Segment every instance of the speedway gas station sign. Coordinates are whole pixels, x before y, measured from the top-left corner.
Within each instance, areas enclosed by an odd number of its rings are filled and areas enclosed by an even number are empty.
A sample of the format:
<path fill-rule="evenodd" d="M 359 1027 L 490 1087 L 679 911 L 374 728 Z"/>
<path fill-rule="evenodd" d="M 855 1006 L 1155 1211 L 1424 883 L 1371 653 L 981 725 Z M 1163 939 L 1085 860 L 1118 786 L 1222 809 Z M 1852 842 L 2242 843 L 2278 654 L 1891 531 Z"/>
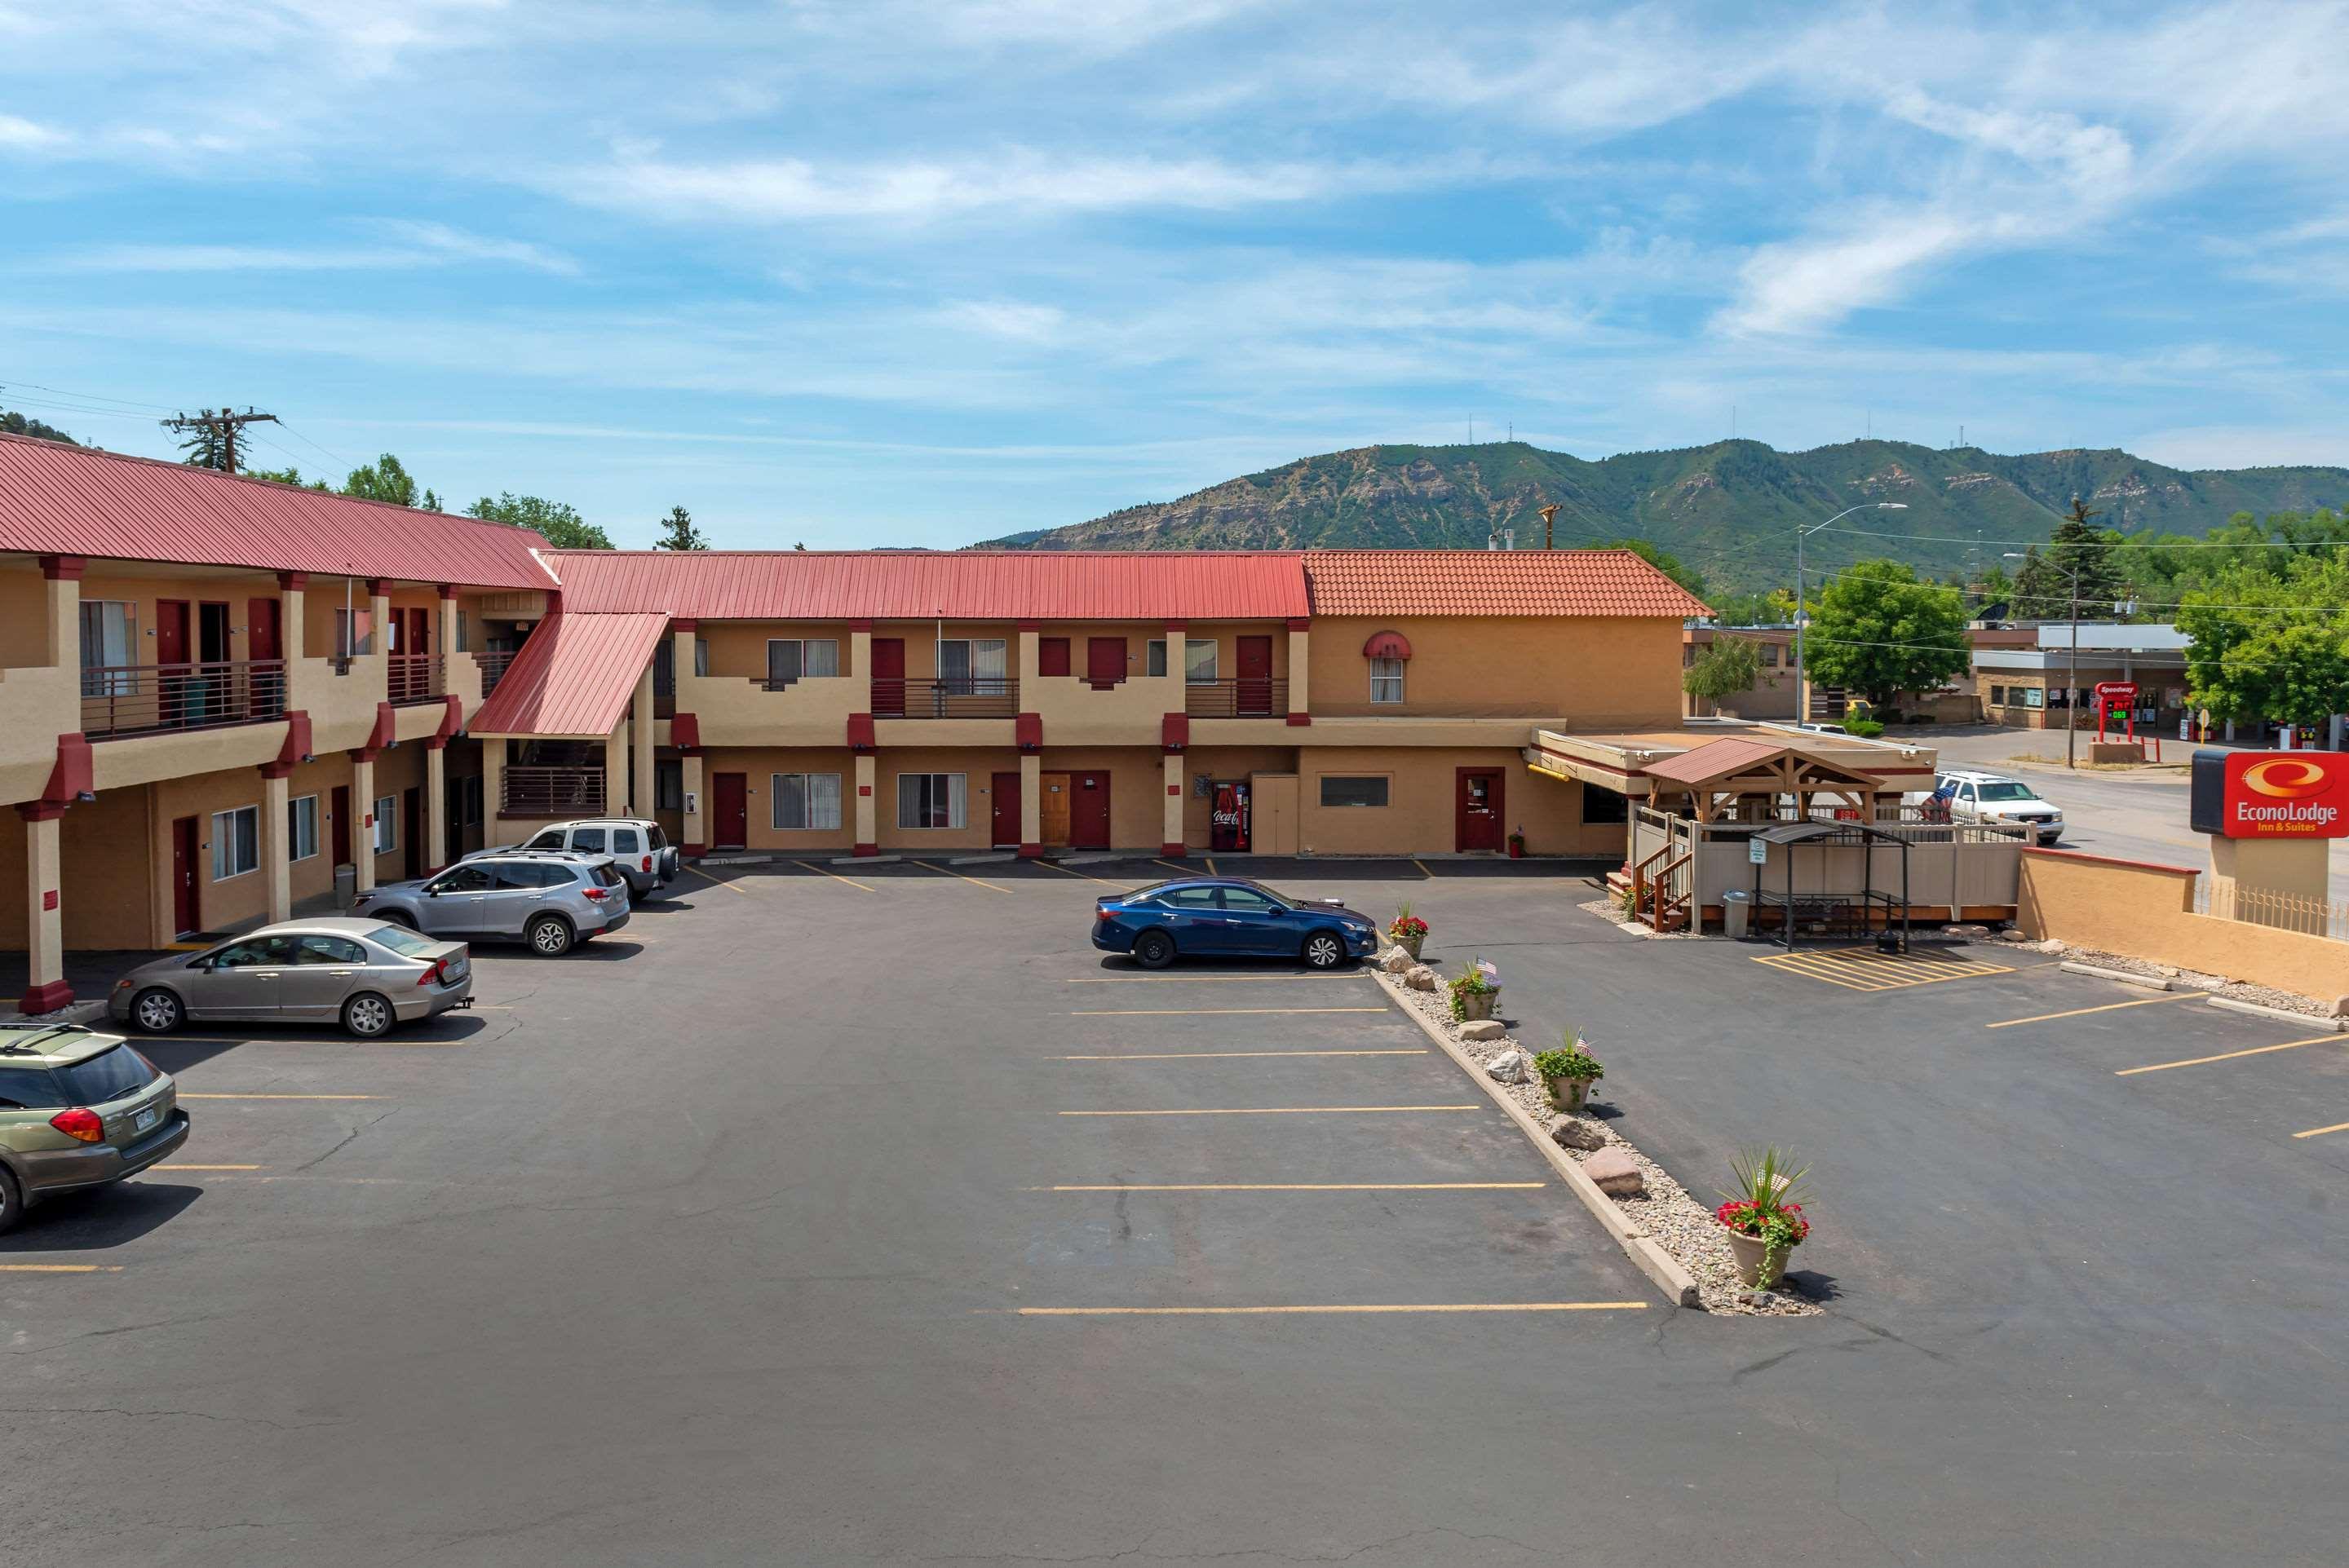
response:
<path fill-rule="evenodd" d="M 2198 749 L 2193 758 L 2189 826 L 2195 830 L 2232 839 L 2325 839 L 2349 837 L 2349 754 L 2321 752 L 2231 752 Z"/>

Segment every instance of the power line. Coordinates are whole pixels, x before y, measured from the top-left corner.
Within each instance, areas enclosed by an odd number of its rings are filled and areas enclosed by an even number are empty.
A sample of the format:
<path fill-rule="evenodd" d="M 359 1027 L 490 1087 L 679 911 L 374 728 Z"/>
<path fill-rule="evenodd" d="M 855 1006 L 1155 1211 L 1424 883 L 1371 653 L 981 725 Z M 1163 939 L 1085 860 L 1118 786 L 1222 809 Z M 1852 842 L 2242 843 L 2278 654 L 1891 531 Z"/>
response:
<path fill-rule="evenodd" d="M 1960 536 L 1922 535 L 1847 528 L 1827 528 L 1817 531 L 1920 542 L 1948 542 L 1982 545 L 2011 544 L 2062 551 L 2097 548 L 2171 549 L 2248 549 L 2265 548 L 2295 549 L 2340 548 L 2349 545 L 2349 540 L 2297 542 L 2281 541 L 2235 542 L 2210 540 L 2176 540 L 2145 541 L 2124 535 L 2114 541 L 2101 541 L 2066 545 L 2053 544 L 2049 540 L 1990 540 Z"/>
<path fill-rule="evenodd" d="M 276 415 L 257 412 L 250 407 L 242 414 L 235 413 L 224 405 L 220 410 L 203 409 L 195 417 L 180 413 L 158 422 L 165 430 L 193 434 L 184 446 L 195 449 L 204 467 L 214 467 L 233 474 L 238 471 L 244 427 L 256 423 L 277 422 Z"/>

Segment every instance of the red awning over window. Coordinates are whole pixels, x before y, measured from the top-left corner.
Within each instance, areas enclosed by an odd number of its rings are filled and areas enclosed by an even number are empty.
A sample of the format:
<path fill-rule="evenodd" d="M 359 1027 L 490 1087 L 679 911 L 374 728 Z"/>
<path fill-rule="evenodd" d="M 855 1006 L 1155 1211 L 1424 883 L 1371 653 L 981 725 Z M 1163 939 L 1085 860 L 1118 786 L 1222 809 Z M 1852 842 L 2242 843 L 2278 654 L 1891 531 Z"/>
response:
<path fill-rule="evenodd" d="M 1367 658 L 1409 660 L 1412 656 L 1411 645 L 1402 634 L 1392 631 L 1382 631 L 1371 635 L 1362 651 Z"/>

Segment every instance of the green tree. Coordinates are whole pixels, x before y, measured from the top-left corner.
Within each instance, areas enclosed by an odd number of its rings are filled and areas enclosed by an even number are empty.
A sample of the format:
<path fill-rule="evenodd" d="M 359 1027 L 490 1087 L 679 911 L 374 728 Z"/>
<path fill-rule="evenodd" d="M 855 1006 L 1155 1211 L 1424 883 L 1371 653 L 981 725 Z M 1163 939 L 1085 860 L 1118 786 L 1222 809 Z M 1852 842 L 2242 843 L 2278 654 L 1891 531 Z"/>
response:
<path fill-rule="evenodd" d="M 662 531 L 652 547 L 657 550 L 681 552 L 700 552 L 709 549 L 708 540 L 694 524 L 688 509 L 674 505 L 668 516 L 657 525 Z"/>
<path fill-rule="evenodd" d="M 243 469 L 245 440 L 237 426 L 209 422 L 187 430 L 180 444 L 184 465 L 235 473 Z M 208 408 L 200 411 L 208 419 L 215 411 Z M 231 412 L 225 406 L 219 412 L 222 417 Z"/>
<path fill-rule="evenodd" d="M 537 531 L 555 549 L 615 549 L 605 531 L 587 521 L 569 504 L 533 496 L 518 496 L 509 491 L 494 499 L 484 496 L 465 510 L 467 515 Z"/>
<path fill-rule="evenodd" d="M 384 453 L 376 463 L 352 470 L 343 486 L 342 494 L 412 508 L 436 511 L 442 510 L 440 499 L 430 489 L 420 489 L 394 454 Z"/>
<path fill-rule="evenodd" d="M 324 480 L 305 480 L 297 466 L 291 465 L 282 469 L 259 469 L 245 470 L 243 477 L 326 492 L 330 489 Z"/>
<path fill-rule="evenodd" d="M 1683 690 L 1717 708 L 1722 699 L 1741 696 L 1752 690 L 1758 679 L 1775 687 L 1775 680 L 1764 678 L 1759 651 L 1752 639 L 1716 634 L 1683 673 Z"/>
<path fill-rule="evenodd" d="M 19 412 L 0 410 L 0 432 L 59 442 L 69 445 L 79 445 L 68 434 L 39 420 L 30 418 Z"/>
<path fill-rule="evenodd" d="M 2047 621 L 2072 618 L 2075 589 L 2082 618 L 2107 618 L 2126 593 L 2116 553 L 2121 537 L 2111 531 L 2094 529 L 2088 520 L 2103 514 L 2091 511 L 2075 496 L 2070 514 L 2055 527 L 2045 552 L 2030 546 L 2014 581 L 2014 617 Z"/>
<path fill-rule="evenodd" d="M 1879 712 L 1890 707 L 1897 693 L 1930 690 L 1971 667 L 1971 652 L 1967 632 L 1968 613 L 1962 596 L 1954 590 L 1920 581 L 1913 568 L 1889 560 L 1863 561 L 1842 572 L 1820 592 L 1806 636 L 1806 676 L 1815 682 L 1857 691 Z"/>
<path fill-rule="evenodd" d="M 2265 718 L 2310 726 L 2349 708 L 2349 562 L 2290 552 L 2262 552 L 2268 559 L 2234 563 L 2218 570 L 2206 587 L 2188 593 L 2176 614 L 2177 624 L 2193 639 L 2186 655 L 2189 701 L 2220 718 Z"/>

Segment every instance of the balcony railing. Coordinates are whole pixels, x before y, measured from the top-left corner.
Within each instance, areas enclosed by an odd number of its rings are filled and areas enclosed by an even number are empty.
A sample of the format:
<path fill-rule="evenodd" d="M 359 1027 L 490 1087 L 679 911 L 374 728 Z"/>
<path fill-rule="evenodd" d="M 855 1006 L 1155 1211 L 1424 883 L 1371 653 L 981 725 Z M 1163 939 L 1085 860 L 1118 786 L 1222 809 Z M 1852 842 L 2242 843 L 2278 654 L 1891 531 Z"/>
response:
<path fill-rule="evenodd" d="M 1185 689 L 1186 714 L 1194 718 L 1286 717 L 1288 710 L 1287 680 L 1266 677 L 1235 677 L 1188 681 Z"/>
<path fill-rule="evenodd" d="M 287 707 L 286 665 L 283 658 L 141 665 L 85 666 L 81 672 L 81 732 L 92 738 L 215 727 L 264 722 L 284 717 Z"/>
<path fill-rule="evenodd" d="M 600 766 L 515 766 L 505 769 L 501 812 L 512 816 L 543 817 L 595 816 L 604 810 L 605 790 L 604 770 Z"/>
<path fill-rule="evenodd" d="M 395 705 L 416 705 L 438 700 L 445 695 L 444 665 L 441 655 L 429 654 L 397 655 L 389 655 L 388 670 L 388 700 Z"/>
<path fill-rule="evenodd" d="M 998 718 L 1016 717 L 1019 711 L 1019 683 L 1015 677 L 874 678 L 870 694 L 874 717 L 938 718 Z"/>
<path fill-rule="evenodd" d="M 493 690 L 516 655 L 513 650 L 480 652 L 471 655 L 481 670 L 482 691 L 485 697 Z"/>

